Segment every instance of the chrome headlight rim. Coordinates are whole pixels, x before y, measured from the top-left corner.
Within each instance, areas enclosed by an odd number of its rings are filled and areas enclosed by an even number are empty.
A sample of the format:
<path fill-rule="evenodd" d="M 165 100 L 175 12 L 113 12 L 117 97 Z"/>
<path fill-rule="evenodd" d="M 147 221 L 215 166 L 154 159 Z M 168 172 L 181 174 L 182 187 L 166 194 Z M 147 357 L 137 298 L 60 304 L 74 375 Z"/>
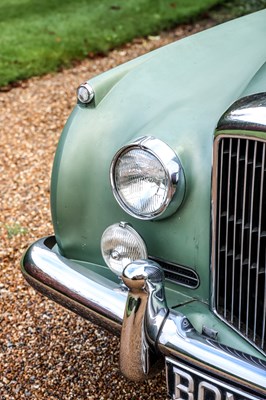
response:
<path fill-rule="evenodd" d="M 185 175 L 180 160 L 172 148 L 162 140 L 152 136 L 144 136 L 120 148 L 114 156 L 111 163 L 110 170 L 110 181 L 114 197 L 122 209 L 128 214 L 140 220 L 147 220 L 162 219 L 171 215 L 180 207 L 185 195 Z M 157 210 L 148 214 L 135 213 L 122 199 L 117 188 L 115 176 L 115 170 L 118 159 L 130 151 L 135 149 L 140 149 L 145 151 L 157 159 L 163 168 L 167 178 L 168 186 L 167 192 L 163 202 Z"/>

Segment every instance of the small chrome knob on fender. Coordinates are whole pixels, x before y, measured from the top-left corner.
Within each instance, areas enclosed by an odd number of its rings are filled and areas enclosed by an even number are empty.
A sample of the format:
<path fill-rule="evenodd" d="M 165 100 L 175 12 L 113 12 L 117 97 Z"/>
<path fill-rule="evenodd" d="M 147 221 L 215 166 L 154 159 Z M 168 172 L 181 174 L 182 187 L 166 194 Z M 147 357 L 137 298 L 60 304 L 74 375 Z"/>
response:
<path fill-rule="evenodd" d="M 164 360 L 160 353 L 156 350 L 156 343 L 159 332 L 165 318 L 168 313 L 164 289 L 164 273 L 160 266 L 155 262 L 148 260 L 138 260 L 131 263 L 124 269 L 122 278 L 129 290 L 122 327 L 121 335 L 120 354 L 120 368 L 123 374 L 128 378 L 132 380 L 139 381 L 150 378 L 162 369 Z"/>

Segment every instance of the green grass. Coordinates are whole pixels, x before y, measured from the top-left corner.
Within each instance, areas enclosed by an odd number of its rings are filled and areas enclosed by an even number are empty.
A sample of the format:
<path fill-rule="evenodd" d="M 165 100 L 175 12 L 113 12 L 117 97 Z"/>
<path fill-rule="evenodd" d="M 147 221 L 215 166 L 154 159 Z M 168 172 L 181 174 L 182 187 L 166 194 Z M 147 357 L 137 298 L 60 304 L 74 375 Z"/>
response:
<path fill-rule="evenodd" d="M 157 33 L 161 30 L 183 22 L 191 21 L 215 5 L 224 1 L 221 0 L 63 0 L 0 0 L 0 86 L 6 85 L 12 82 L 48 72 L 55 71 L 64 66 L 68 66 L 75 60 L 80 60 L 92 53 L 103 53 L 138 36 L 143 36 Z"/>
<path fill-rule="evenodd" d="M 26 235 L 28 232 L 28 230 L 20 225 L 21 224 L 15 223 L 11 225 L 5 225 L 5 226 L 7 233 L 9 239 L 10 239 L 15 236 L 20 235 Z"/>
<path fill-rule="evenodd" d="M 215 9 L 214 14 L 208 14 L 218 22 L 251 12 L 257 9 L 266 7 L 266 0 L 63 0 L 0 0 L 0 87 L 19 80 L 57 70 L 65 66 L 69 66 L 73 61 L 80 60 L 94 53 L 103 53 L 136 37 L 155 34 L 164 29 L 168 29 L 179 23 L 190 22 L 204 15 L 208 15 L 207 11 L 220 4 L 224 5 Z"/>
<path fill-rule="evenodd" d="M 217 7 L 210 11 L 209 15 L 218 23 L 231 19 L 235 18 L 266 8 L 266 0 L 227 0 L 221 7 Z"/>

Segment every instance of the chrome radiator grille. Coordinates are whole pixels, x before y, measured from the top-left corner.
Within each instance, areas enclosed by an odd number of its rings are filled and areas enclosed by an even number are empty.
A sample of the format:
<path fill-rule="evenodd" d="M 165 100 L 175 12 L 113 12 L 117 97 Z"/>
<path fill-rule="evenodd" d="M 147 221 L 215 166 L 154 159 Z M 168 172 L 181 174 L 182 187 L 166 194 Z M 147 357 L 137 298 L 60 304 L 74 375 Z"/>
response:
<path fill-rule="evenodd" d="M 265 340 L 266 332 L 266 202 L 266 142 L 249 138 L 229 137 L 223 137 L 216 140 L 215 147 L 213 186 L 214 222 L 214 249 L 214 300 L 217 313 L 225 320 L 261 349 L 266 350 Z"/>

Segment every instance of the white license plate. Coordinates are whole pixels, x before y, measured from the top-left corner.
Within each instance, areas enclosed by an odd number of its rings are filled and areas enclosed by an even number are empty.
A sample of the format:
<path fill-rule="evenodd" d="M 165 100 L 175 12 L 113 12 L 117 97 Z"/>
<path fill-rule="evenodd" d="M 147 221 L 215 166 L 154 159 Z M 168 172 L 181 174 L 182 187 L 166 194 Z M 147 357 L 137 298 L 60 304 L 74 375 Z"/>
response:
<path fill-rule="evenodd" d="M 168 392 L 169 395 L 172 400 L 261 400 L 261 398 L 245 392 L 217 379 L 195 369 L 181 363 L 178 363 L 174 360 L 166 358 L 166 368 Z"/>

